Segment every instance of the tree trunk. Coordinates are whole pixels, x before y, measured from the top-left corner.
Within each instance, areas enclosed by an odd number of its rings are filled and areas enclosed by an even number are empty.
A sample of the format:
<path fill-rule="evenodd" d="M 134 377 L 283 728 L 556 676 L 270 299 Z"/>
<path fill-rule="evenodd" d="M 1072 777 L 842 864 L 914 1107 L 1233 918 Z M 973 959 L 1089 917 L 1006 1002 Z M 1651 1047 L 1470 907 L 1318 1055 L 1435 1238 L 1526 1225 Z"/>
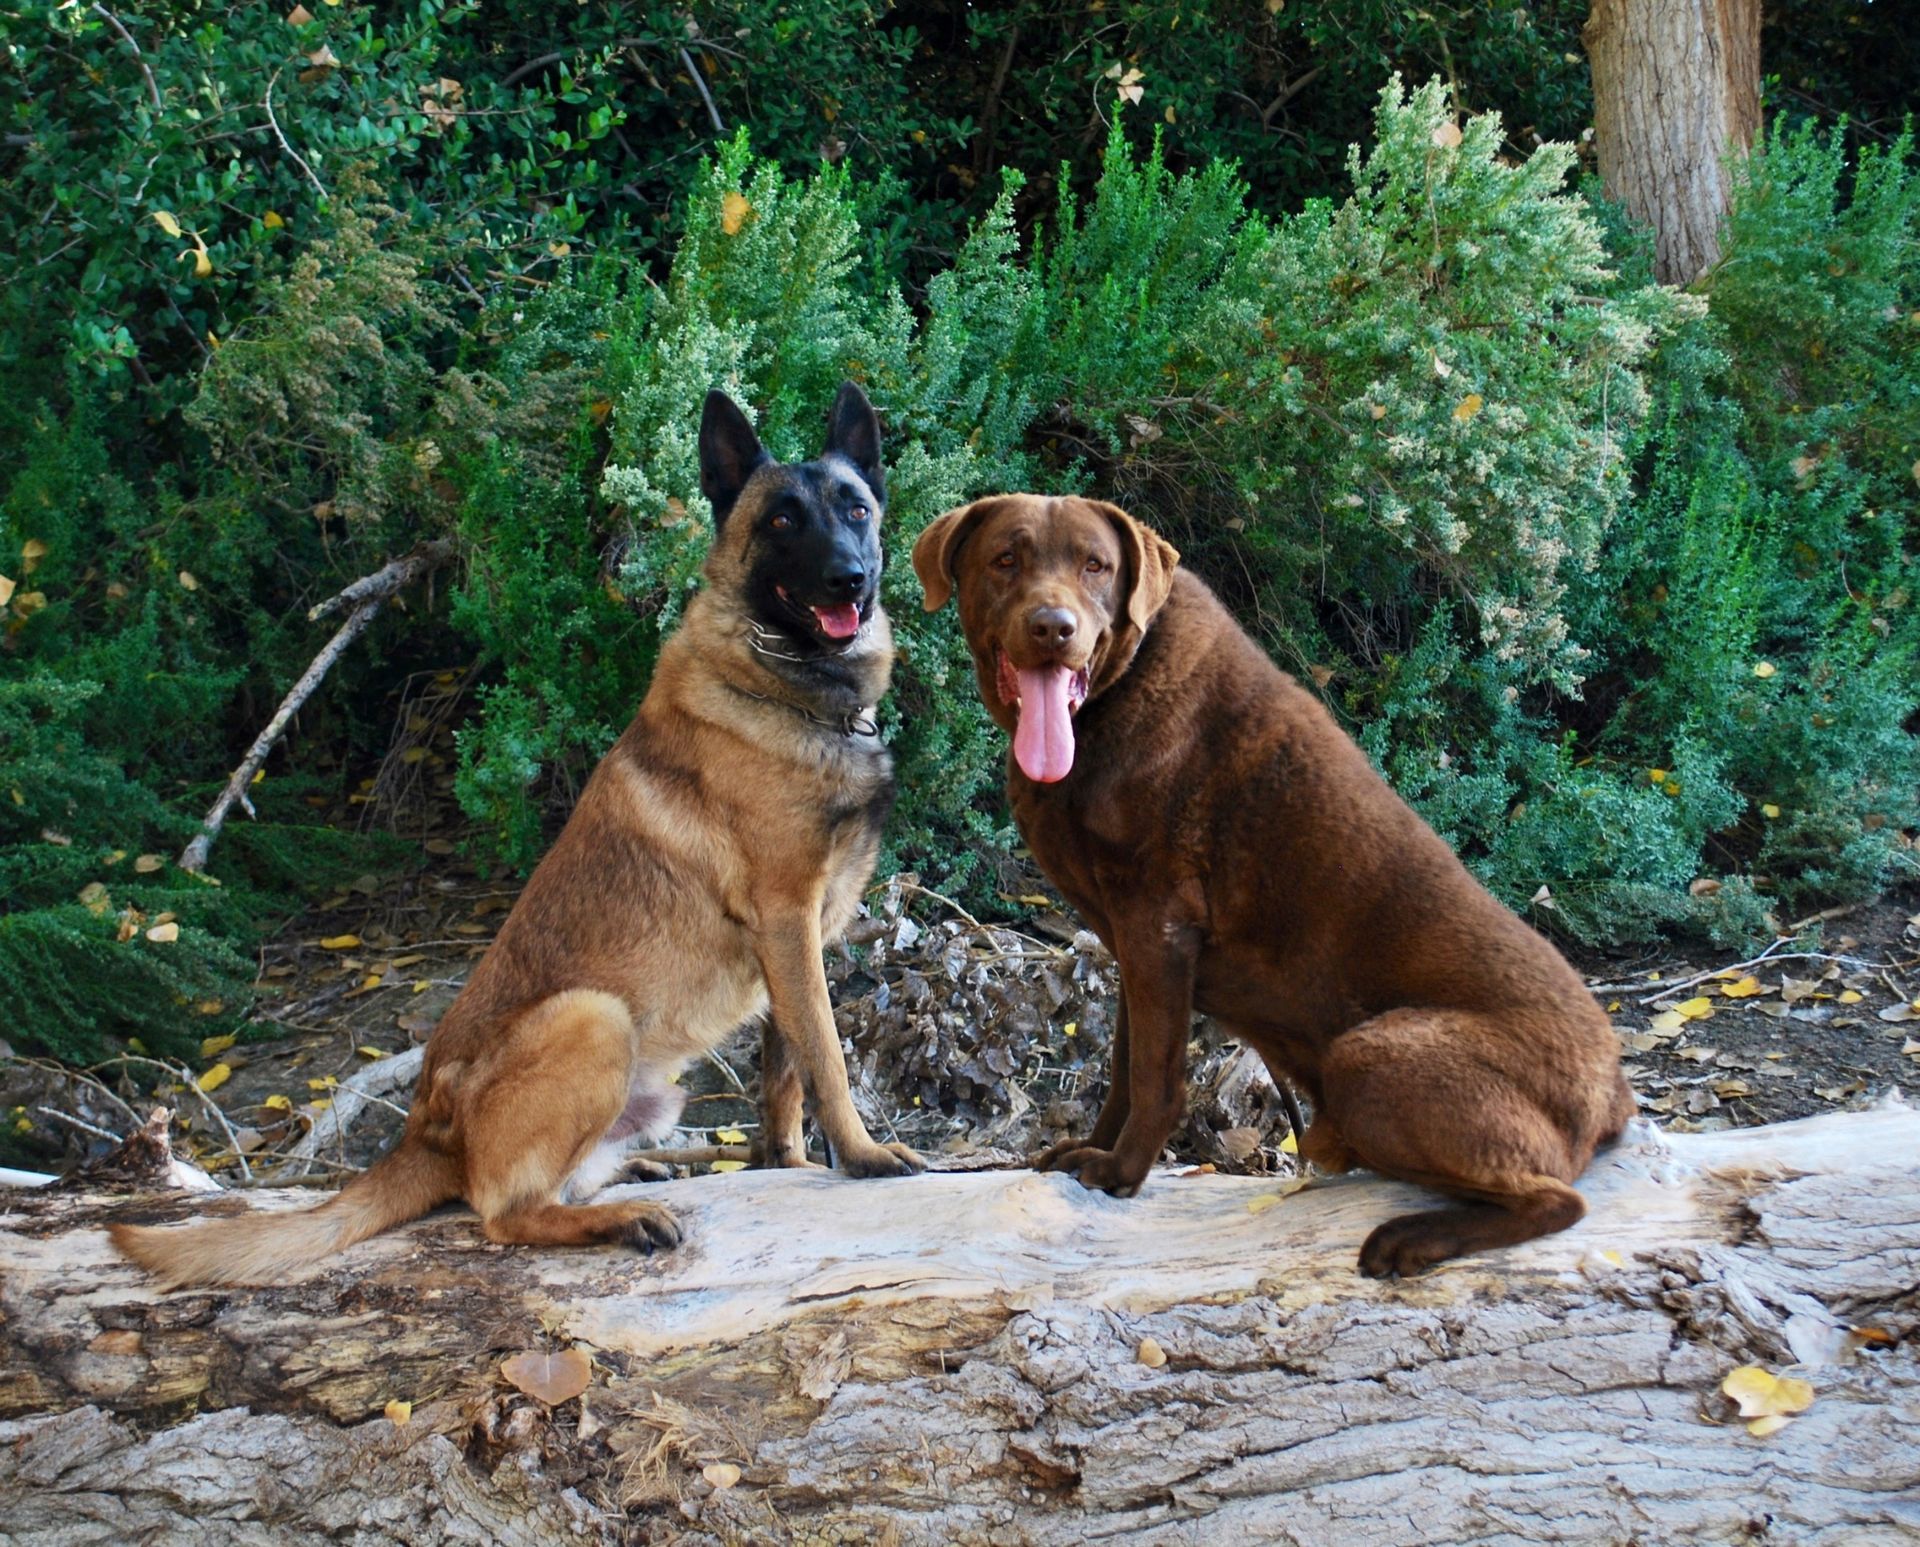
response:
<path fill-rule="evenodd" d="M 1655 273 L 1662 282 L 1686 285 L 1719 256 L 1719 223 L 1728 205 L 1729 185 L 1725 157 L 1748 151 L 1759 126 L 1761 0 L 1594 0 L 1582 36 L 1591 61 L 1598 160 L 1606 192 L 1655 230 Z"/>
<path fill-rule="evenodd" d="M 460 1210 L 359 1246 L 294 1288 L 157 1295 L 105 1246 L 102 1223 L 223 1208 L 307 1206 L 311 1198 L 9 1194 L 0 1254 L 0 1538 L 37 1547 L 85 1543 L 823 1542 L 1451 1544 L 1914 1543 L 1920 1525 L 1920 1112 L 1896 1105 L 1771 1128 L 1664 1137 L 1639 1129 L 1582 1183 L 1592 1211 L 1574 1230 L 1399 1284 L 1359 1279 L 1353 1259 L 1368 1228 L 1432 1195 L 1363 1175 L 1308 1186 L 1162 1170 L 1126 1203 L 1024 1170 L 857 1183 L 817 1172 L 747 1172 L 650 1188 L 681 1211 L 688 1244 L 655 1257 L 490 1247 Z M 1729 1370 L 1799 1364 L 1815 1401 L 1779 1433 L 1751 1435 L 1717 1389 Z M 507 1384 L 501 1359 L 531 1349 L 590 1351 L 592 1383 L 551 1408 Z M 381 1415 L 393 1399 L 415 1404 L 403 1425 Z"/>

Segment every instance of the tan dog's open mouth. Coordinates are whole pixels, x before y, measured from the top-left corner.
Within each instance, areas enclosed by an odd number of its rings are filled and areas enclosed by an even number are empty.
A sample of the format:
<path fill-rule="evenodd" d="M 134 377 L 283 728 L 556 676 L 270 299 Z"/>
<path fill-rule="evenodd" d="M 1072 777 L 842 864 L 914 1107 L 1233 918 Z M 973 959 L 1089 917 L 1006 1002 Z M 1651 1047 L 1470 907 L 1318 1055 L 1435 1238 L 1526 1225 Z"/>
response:
<path fill-rule="evenodd" d="M 1059 782 L 1071 771 L 1076 747 L 1071 718 L 1085 702 L 1088 692 L 1088 675 L 1085 669 L 1073 669 L 1061 663 L 1039 668 L 1017 668 L 1003 650 L 997 649 L 997 688 L 1002 702 L 1017 709 L 1017 722 L 1013 745 L 1016 762 L 1027 778 L 1039 783 Z"/>

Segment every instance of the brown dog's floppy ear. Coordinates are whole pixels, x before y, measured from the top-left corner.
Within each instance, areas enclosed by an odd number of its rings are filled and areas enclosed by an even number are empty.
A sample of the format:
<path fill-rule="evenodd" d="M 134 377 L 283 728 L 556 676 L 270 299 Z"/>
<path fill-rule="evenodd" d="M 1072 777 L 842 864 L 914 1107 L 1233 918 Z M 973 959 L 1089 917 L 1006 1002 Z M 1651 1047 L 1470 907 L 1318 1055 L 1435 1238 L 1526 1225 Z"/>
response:
<path fill-rule="evenodd" d="M 991 506 L 991 500 L 981 500 L 944 512 L 927 526 L 915 543 L 910 559 L 923 589 L 923 607 L 928 612 L 938 611 L 951 596 L 955 585 L 954 557 L 960 544 Z"/>
<path fill-rule="evenodd" d="M 1152 530 L 1115 505 L 1103 501 L 1095 503 L 1113 525 L 1127 555 L 1131 583 L 1127 601 L 1127 619 L 1135 629 L 1144 632 L 1168 598 L 1180 556 L 1178 550 Z"/>

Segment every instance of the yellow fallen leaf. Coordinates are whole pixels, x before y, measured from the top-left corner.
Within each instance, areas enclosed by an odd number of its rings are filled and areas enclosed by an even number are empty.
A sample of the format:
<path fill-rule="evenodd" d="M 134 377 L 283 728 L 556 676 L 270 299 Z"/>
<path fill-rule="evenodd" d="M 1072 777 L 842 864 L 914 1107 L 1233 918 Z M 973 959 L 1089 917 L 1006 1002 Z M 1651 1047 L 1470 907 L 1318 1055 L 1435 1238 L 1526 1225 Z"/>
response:
<path fill-rule="evenodd" d="M 1845 990 L 1838 997 L 1838 1003 L 1845 1005 L 1856 1004 L 1861 1002 L 1864 996 L 1859 992 L 1852 990 Z"/>
<path fill-rule="evenodd" d="M 716 1130 L 715 1137 L 717 1142 L 723 1144 L 743 1144 L 748 1142 L 746 1134 L 741 1130 L 734 1128 L 724 1128 Z"/>
<path fill-rule="evenodd" d="M 225 1008 L 223 1000 L 215 998 L 199 1001 L 196 1006 L 197 1012 L 204 1016 L 212 1016 L 221 1014 Z"/>
<path fill-rule="evenodd" d="M 1747 975 L 1724 985 L 1721 990 L 1723 996 L 1729 998 L 1741 998 L 1754 997 L 1765 993 L 1766 989 L 1754 975 Z"/>
<path fill-rule="evenodd" d="M 1753 1437 L 1765 1438 L 1785 1427 L 1794 1420 L 1789 1416 L 1782 1414 L 1772 1414 L 1753 1419 L 1746 1423 L 1747 1432 Z"/>
<path fill-rule="evenodd" d="M 1760 1366 L 1750 1365 L 1732 1370 L 1721 1382 L 1721 1392 L 1735 1402 L 1743 1419 L 1796 1414 L 1811 1406 L 1815 1395 L 1810 1383 L 1797 1378 L 1777 1376 Z"/>
<path fill-rule="evenodd" d="M 331 1098 L 319 1099 L 306 1103 L 307 1110 L 316 1114 L 326 1110 L 333 1104 Z"/>
<path fill-rule="evenodd" d="M 728 192 L 723 198 L 721 207 L 723 232 L 729 236 L 737 235 L 742 228 L 748 215 L 753 212 L 753 207 L 748 199 L 737 190 Z"/>
<path fill-rule="evenodd" d="M 210 1093 L 228 1080 L 232 1072 L 230 1066 L 223 1062 L 216 1064 L 200 1075 L 196 1083 L 201 1092 Z"/>
<path fill-rule="evenodd" d="M 170 211 L 157 210 L 150 213 L 150 217 L 169 238 L 179 239 L 182 235 L 182 230 L 176 218 Z"/>
<path fill-rule="evenodd" d="M 413 953 L 392 958 L 385 964 L 389 970 L 397 970 L 416 965 L 426 960 L 425 954 Z"/>
<path fill-rule="evenodd" d="M 390 1056 L 386 1051 L 370 1045 L 361 1045 L 356 1048 L 356 1052 L 361 1056 L 373 1060 L 378 1060 Z"/>
<path fill-rule="evenodd" d="M 1762 816 L 1770 820 L 1774 820 L 1779 818 L 1781 814 L 1781 808 L 1777 805 L 1769 803 L 1761 805 Z"/>
<path fill-rule="evenodd" d="M 350 949 L 360 946 L 362 942 L 359 936 L 352 934 L 345 934 L 337 936 L 322 938 L 319 943 L 323 949 L 332 950 L 343 950 Z"/>
<path fill-rule="evenodd" d="M 1136 1355 L 1138 1362 L 1151 1368 L 1161 1368 L 1167 1363 L 1168 1357 L 1157 1340 L 1151 1337 L 1142 1338 L 1137 1348 Z"/>
<path fill-rule="evenodd" d="M 1763 680 L 1771 678 L 1776 675 L 1777 669 L 1772 662 L 1762 661 L 1753 665 L 1752 672 L 1755 677 Z"/>
<path fill-rule="evenodd" d="M 702 1470 L 702 1477 L 717 1491 L 725 1491 L 737 1485 L 741 1479 L 742 1473 L 739 1467 L 731 1463 L 720 1462 L 706 1465 Z"/>
<path fill-rule="evenodd" d="M 579 1396 L 588 1386 L 591 1375 L 591 1360 L 583 1349 L 574 1348 L 555 1353 L 531 1352 L 517 1355 L 504 1361 L 500 1368 L 502 1376 L 521 1391 L 550 1406 L 555 1406 Z"/>
<path fill-rule="evenodd" d="M 1297 1137 L 1291 1130 L 1283 1139 L 1278 1147 L 1283 1154 L 1298 1155 L 1298 1142 Z"/>
<path fill-rule="evenodd" d="M 409 1422 L 413 1404 L 409 1401 L 396 1399 L 388 1402 L 384 1409 L 384 1415 L 395 1427 L 403 1427 Z"/>
<path fill-rule="evenodd" d="M 212 1059 L 234 1046 L 237 1041 L 237 1035 L 230 1034 L 203 1039 L 200 1046 L 200 1054 L 203 1059 Z"/>
<path fill-rule="evenodd" d="M 1077 1021 L 1068 1021 L 1063 1027 L 1063 1036 L 1070 1038 L 1076 1036 L 1078 1028 Z"/>
<path fill-rule="evenodd" d="M 1479 393 L 1469 393 L 1453 410 L 1452 417 L 1455 421 L 1463 424 L 1472 420 L 1480 411 L 1483 405 L 1483 399 Z"/>
<path fill-rule="evenodd" d="M 149 853 L 138 856 L 134 862 L 133 868 L 136 873 L 149 874 L 159 871 L 164 867 L 165 861 L 159 854 Z"/>
<path fill-rule="evenodd" d="M 146 938 L 155 943 L 171 943 L 178 940 L 180 931 L 177 922 L 167 922 L 150 927 L 146 932 Z"/>
<path fill-rule="evenodd" d="M 1435 147 L 1448 149 L 1457 148 L 1462 142 L 1462 132 L 1455 122 L 1449 119 L 1432 130 L 1431 141 Z"/>
<path fill-rule="evenodd" d="M 277 1111 L 291 1111 L 292 1105 L 290 1098 L 283 1094 L 275 1094 L 267 1097 L 262 1104 L 266 1108 Z"/>
<path fill-rule="evenodd" d="M 177 575 L 178 582 L 182 587 L 190 592 L 197 591 L 200 586 L 196 576 L 183 568 Z"/>
<path fill-rule="evenodd" d="M 1688 1020 L 1699 1020 L 1709 1018 L 1714 1011 L 1710 998 L 1703 996 L 1695 996 L 1673 1007 L 1676 1012 Z"/>
<path fill-rule="evenodd" d="M 21 551 L 23 574 L 31 575 L 50 550 L 46 542 L 35 537 L 23 543 Z"/>
<path fill-rule="evenodd" d="M 1259 1196 L 1249 1201 L 1246 1208 L 1250 1215 L 1258 1216 L 1282 1202 L 1287 1196 L 1283 1191 Z"/>
<path fill-rule="evenodd" d="M 11 599 L 16 588 L 17 582 L 1 573 L 0 576 L 0 607 L 4 607 Z"/>
<path fill-rule="evenodd" d="M 318 1078 L 310 1078 L 307 1082 L 310 1090 L 325 1090 L 337 1087 L 338 1081 L 333 1074 Z"/>
<path fill-rule="evenodd" d="M 723 1160 L 712 1161 L 710 1169 L 714 1172 L 720 1173 L 740 1171 L 746 1169 L 746 1162 L 735 1160 Z"/>
<path fill-rule="evenodd" d="M 425 991 L 431 986 L 429 982 L 424 980 L 414 982 L 412 988 L 412 992 L 418 994 Z"/>
<path fill-rule="evenodd" d="M 268 229 L 281 229 L 285 223 L 282 217 L 275 210 L 267 210 L 262 218 L 262 226 Z"/>

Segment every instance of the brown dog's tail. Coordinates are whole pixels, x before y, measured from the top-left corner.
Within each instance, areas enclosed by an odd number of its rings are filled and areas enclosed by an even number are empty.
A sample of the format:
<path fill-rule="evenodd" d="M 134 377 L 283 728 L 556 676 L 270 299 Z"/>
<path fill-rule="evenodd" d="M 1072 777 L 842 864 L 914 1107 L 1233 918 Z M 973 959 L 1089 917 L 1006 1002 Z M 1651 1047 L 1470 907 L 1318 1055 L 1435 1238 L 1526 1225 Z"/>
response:
<path fill-rule="evenodd" d="M 319 1208 L 299 1213 L 260 1213 L 180 1227 L 110 1226 L 112 1243 L 125 1255 L 155 1274 L 168 1289 L 190 1284 L 273 1284 L 332 1253 L 422 1215 L 438 1204 L 461 1195 L 453 1160 L 409 1139 Z"/>

